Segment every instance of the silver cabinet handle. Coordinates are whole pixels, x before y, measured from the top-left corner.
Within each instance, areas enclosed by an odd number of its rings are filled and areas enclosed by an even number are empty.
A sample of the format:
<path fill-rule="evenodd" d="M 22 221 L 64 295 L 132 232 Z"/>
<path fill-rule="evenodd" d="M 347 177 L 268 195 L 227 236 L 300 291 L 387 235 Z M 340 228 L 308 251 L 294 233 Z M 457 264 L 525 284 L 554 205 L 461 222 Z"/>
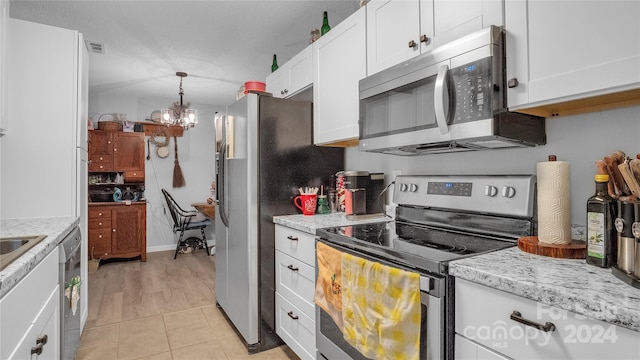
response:
<path fill-rule="evenodd" d="M 297 237 L 293 236 L 289 235 L 291 236 L 287 236 L 287 240 L 288 239 L 292 241 L 298 241 L 299 239 Z"/>
<path fill-rule="evenodd" d="M 435 83 L 434 94 L 434 99 L 435 115 L 437 124 L 441 134 L 448 134 L 448 127 L 447 123 L 448 111 L 445 113 L 445 94 L 448 94 L 448 88 L 446 79 L 448 72 L 448 65 L 442 65 L 439 69 L 436 79 Z M 448 110 L 449 106 L 449 100 L 447 96 L 446 101 Z"/>
<path fill-rule="evenodd" d="M 408 44 L 408 47 L 411 48 L 415 48 L 417 47 L 417 43 L 413 40 L 410 40 Z"/>
<path fill-rule="evenodd" d="M 524 318 L 523 318 L 521 313 L 517 311 L 512 311 L 514 312 L 510 315 L 510 319 L 520 323 L 537 329 L 546 332 L 552 332 L 555 330 L 555 326 L 553 323 L 547 322 L 543 325 Z"/>
<path fill-rule="evenodd" d="M 286 267 L 292 271 L 296 271 L 296 272 L 300 269 L 296 267 L 293 266 L 293 265 L 289 265 Z"/>
<path fill-rule="evenodd" d="M 295 315 L 293 315 L 293 311 L 289 311 L 287 315 L 292 319 L 294 320 L 298 320 L 299 317 Z"/>

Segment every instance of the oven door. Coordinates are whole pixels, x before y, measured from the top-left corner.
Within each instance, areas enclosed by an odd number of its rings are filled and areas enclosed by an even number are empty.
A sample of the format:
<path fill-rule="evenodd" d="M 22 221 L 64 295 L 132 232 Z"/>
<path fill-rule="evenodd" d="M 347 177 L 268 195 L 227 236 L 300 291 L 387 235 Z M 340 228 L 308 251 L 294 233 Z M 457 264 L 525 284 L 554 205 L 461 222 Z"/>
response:
<path fill-rule="evenodd" d="M 340 245 L 322 239 L 318 240 L 340 251 L 349 253 L 367 260 L 374 261 L 407 271 L 418 272 L 420 276 L 421 304 L 420 359 L 445 359 L 446 322 L 445 311 L 445 279 L 430 274 L 422 273 L 412 269 L 388 262 L 383 259 L 371 257 Z M 316 305 L 316 335 L 317 359 L 368 359 L 344 340 L 342 333 L 329 314 Z M 318 267 L 316 263 L 316 278 Z"/>

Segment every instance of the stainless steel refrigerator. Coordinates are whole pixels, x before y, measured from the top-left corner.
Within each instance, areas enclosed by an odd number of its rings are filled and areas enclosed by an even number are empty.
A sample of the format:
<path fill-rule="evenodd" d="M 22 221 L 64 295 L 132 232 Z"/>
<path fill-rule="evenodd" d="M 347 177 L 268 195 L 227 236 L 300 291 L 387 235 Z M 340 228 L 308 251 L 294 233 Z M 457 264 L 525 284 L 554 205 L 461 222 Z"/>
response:
<path fill-rule="evenodd" d="M 228 107 L 226 116 L 219 118 L 216 124 L 217 161 L 216 202 L 216 301 L 246 342 L 249 352 L 258 352 L 272 348 L 282 343 L 275 331 L 275 246 L 273 216 L 300 213 L 293 203 L 299 187 L 329 185 L 332 174 L 344 169 L 344 150 L 339 148 L 313 146 L 312 102 L 297 101 L 250 93 Z"/>

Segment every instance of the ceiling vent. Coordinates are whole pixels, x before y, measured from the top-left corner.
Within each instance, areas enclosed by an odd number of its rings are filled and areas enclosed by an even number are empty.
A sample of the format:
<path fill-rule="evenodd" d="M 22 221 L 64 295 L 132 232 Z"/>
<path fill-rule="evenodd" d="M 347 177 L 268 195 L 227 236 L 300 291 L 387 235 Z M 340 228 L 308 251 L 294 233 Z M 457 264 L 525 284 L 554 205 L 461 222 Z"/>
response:
<path fill-rule="evenodd" d="M 86 45 L 89 51 L 94 53 L 103 54 L 105 53 L 104 45 L 100 43 L 94 42 L 87 40 L 85 40 Z"/>

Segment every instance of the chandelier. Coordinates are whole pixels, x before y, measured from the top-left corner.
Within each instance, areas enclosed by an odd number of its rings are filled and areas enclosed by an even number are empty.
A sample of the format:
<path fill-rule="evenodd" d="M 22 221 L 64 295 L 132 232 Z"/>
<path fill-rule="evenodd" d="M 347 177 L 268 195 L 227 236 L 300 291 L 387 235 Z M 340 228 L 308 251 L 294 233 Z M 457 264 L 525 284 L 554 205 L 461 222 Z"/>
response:
<path fill-rule="evenodd" d="M 179 125 L 187 130 L 197 124 L 198 120 L 198 111 L 190 108 L 190 102 L 183 103 L 183 99 L 184 93 L 182 85 L 182 81 L 184 77 L 187 77 L 187 73 L 183 72 L 176 72 L 176 76 L 180 77 L 180 81 L 179 92 L 180 100 L 173 103 L 170 108 L 161 110 L 161 123 L 172 125 Z"/>

